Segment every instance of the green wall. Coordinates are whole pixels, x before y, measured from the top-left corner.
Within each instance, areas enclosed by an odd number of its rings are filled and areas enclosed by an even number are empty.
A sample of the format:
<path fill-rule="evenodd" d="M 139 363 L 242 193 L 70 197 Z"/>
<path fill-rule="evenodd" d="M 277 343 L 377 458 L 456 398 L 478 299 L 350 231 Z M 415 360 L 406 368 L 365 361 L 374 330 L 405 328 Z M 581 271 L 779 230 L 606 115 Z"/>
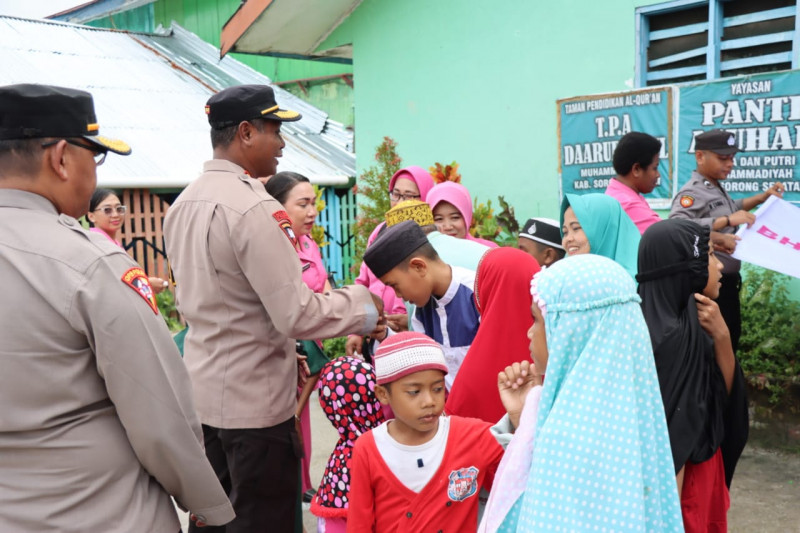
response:
<path fill-rule="evenodd" d="M 628 89 L 634 75 L 635 39 L 635 7 L 651 3 L 646 0 L 563 0 L 555 2 L 516 0 L 493 2 L 470 0 L 405 1 L 365 0 L 321 48 L 352 41 L 355 84 L 355 124 L 359 171 L 372 164 L 374 149 L 385 135 L 395 138 L 404 163 L 427 167 L 436 162 L 459 161 L 464 183 L 481 200 L 503 194 L 515 207 L 518 220 L 536 215 L 556 216 L 558 208 L 557 162 L 558 158 L 556 100 L 564 97 Z"/>
<path fill-rule="evenodd" d="M 168 28 L 173 20 L 205 41 L 219 47 L 221 29 L 239 6 L 241 0 L 159 0 L 154 3 L 93 21 L 87 24 L 96 27 L 123 29 L 132 31 L 151 32 L 160 25 Z M 352 65 L 305 60 L 298 60 L 241 54 L 230 54 L 236 59 L 248 65 L 275 81 L 282 81 L 352 73 Z M 306 85 L 307 96 L 298 86 L 286 88 L 311 104 L 327 112 L 331 119 L 353 126 L 353 90 L 338 78 L 330 81 L 314 82 Z"/>

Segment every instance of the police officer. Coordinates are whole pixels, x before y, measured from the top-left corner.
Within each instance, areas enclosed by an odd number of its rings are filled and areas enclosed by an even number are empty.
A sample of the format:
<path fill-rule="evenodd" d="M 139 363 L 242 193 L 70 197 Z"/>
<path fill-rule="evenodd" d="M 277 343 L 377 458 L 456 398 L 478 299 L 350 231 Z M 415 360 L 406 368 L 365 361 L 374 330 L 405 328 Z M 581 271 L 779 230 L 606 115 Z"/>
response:
<path fill-rule="evenodd" d="M 720 182 L 726 179 L 732 170 L 735 155 L 738 151 L 734 133 L 716 129 L 698 135 L 695 140 L 695 154 L 697 166 L 688 183 L 684 185 L 673 200 L 669 217 L 689 219 L 720 233 L 724 241 L 715 243 L 718 257 L 723 264 L 722 286 L 717 302 L 730 331 L 733 348 L 736 352 L 741 331 L 741 322 L 739 293 L 741 286 L 740 261 L 730 255 L 735 249 L 737 239 L 734 234 L 741 224 L 753 225 L 756 216 L 749 211 L 767 200 L 770 195 L 782 196 L 785 186 L 781 183 L 775 183 L 766 191 L 744 199 L 733 200 L 722 187 Z"/>
<path fill-rule="evenodd" d="M 90 93 L 53 86 L 23 84 L 0 87 L 0 270 L 3 274 L 4 292 L 0 305 L 0 325 L 2 329 L 0 387 L 0 531 L 179 531 L 180 525 L 170 495 L 209 524 L 223 524 L 235 517 L 232 508 L 203 452 L 201 428 L 191 401 L 189 378 L 158 309 L 145 273 L 122 249 L 84 230 L 75 219 L 86 213 L 96 184 L 96 169 L 109 151 L 127 156 L 131 149 L 123 142 L 100 137 Z"/>
<path fill-rule="evenodd" d="M 206 104 L 214 159 L 205 163 L 203 174 L 187 187 L 168 210 L 164 228 L 168 254 L 175 278 L 178 308 L 189 324 L 184 352 L 205 437 L 206 452 L 231 497 L 238 518 L 223 529 L 228 532 L 293 532 L 298 491 L 300 450 L 295 425 L 297 378 L 295 339 L 334 337 L 349 333 L 371 333 L 382 314 L 382 301 L 363 287 L 349 287 L 317 295 L 304 284 L 288 215 L 257 179 L 273 175 L 285 144 L 280 134 L 281 122 L 300 120 L 300 113 L 279 108 L 269 85 L 246 85 L 228 88 L 211 97 Z"/>

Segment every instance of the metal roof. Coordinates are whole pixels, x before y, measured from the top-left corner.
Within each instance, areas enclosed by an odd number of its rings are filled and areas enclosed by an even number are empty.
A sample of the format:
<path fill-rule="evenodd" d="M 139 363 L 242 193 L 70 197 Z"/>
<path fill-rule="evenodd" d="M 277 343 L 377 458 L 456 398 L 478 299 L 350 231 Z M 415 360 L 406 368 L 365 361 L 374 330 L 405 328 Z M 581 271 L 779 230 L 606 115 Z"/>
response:
<path fill-rule="evenodd" d="M 93 93 L 101 135 L 123 139 L 133 147 L 133 154 L 127 157 L 110 155 L 98 171 L 99 186 L 123 188 L 128 187 L 169 188 L 185 186 L 198 175 L 203 162 L 212 156 L 204 105 L 211 94 L 230 85 L 271 82 L 268 78 L 232 58 L 218 59 L 218 49 L 176 25 L 162 35 L 108 30 L 49 21 L 0 16 L 0 56 L 4 59 L 0 72 L 0 85 L 19 83 L 42 83 L 83 89 Z M 282 125 L 286 145 L 278 168 L 305 174 L 312 182 L 327 185 L 346 184 L 355 173 L 355 157 L 352 151 L 352 134 L 340 124 L 328 119 L 327 114 L 273 84 L 278 104 L 303 113 L 302 121 Z"/>

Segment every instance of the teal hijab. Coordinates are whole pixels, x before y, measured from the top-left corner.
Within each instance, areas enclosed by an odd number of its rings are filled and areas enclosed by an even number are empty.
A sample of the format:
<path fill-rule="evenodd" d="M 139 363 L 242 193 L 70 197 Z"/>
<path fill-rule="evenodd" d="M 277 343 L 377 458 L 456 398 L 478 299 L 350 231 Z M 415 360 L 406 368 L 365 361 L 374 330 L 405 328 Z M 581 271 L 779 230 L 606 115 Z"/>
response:
<path fill-rule="evenodd" d="M 536 426 L 532 459 L 525 489 L 498 531 L 582 531 L 646 532 L 684 531 L 664 410 L 648 330 L 643 318 L 634 281 L 617 263 L 601 256 L 587 254 L 567 258 L 544 270 L 533 279 L 534 299 L 543 310 L 549 355 Z"/>
<path fill-rule="evenodd" d="M 622 265 L 634 279 L 637 273 L 638 249 L 641 236 L 636 226 L 622 208 L 617 200 L 605 194 L 593 193 L 584 195 L 566 194 L 562 203 L 560 221 L 562 228 L 564 223 L 564 213 L 568 207 L 572 207 L 574 212 L 588 239 L 592 254 L 600 255 L 611 259 Z"/>

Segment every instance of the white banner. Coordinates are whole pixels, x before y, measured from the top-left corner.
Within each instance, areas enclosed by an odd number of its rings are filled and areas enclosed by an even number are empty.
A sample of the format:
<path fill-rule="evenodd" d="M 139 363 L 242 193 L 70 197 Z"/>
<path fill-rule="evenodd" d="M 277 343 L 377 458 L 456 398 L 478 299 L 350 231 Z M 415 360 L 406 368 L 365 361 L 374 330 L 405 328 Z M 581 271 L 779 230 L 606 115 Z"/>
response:
<path fill-rule="evenodd" d="M 755 213 L 757 221 L 749 228 L 744 226 L 736 233 L 742 239 L 737 244 L 733 257 L 746 262 L 795 277 L 800 278 L 800 208 L 775 196 L 771 196 Z"/>

